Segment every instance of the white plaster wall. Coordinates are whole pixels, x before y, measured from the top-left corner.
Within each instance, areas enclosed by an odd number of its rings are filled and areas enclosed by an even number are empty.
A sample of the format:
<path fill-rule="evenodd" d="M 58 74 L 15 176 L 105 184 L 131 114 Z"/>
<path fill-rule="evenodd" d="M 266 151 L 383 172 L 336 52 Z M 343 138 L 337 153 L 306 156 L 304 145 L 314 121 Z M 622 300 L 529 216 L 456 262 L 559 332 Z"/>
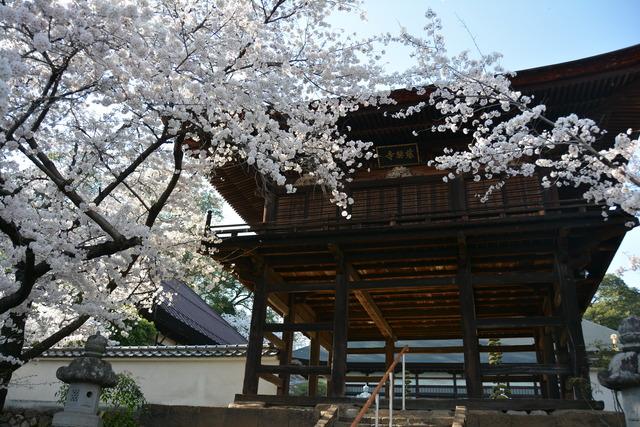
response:
<path fill-rule="evenodd" d="M 605 406 L 603 410 L 610 411 L 616 411 L 617 409 L 615 401 L 615 396 L 613 391 L 602 386 L 599 382 L 597 376 L 598 369 L 590 369 L 590 379 L 592 390 L 594 400 L 599 400 L 603 401 Z"/>
<path fill-rule="evenodd" d="M 244 374 L 245 358 L 118 358 L 116 359 L 104 359 L 111 363 L 115 372 L 128 372 L 132 374 L 141 388 L 147 401 L 154 404 L 198 406 L 225 406 L 234 401 L 235 394 L 241 393 Z M 47 359 L 33 360 L 15 372 L 8 393 L 8 404 L 14 406 L 29 406 L 39 403 L 48 403 L 57 401 L 55 394 L 59 389 L 61 384 L 55 376 L 56 369 L 69 363 L 71 359 Z M 261 379 L 259 389 L 260 394 L 276 394 L 276 386 Z M 263 364 L 277 364 L 276 359 L 272 357 L 263 357 Z"/>

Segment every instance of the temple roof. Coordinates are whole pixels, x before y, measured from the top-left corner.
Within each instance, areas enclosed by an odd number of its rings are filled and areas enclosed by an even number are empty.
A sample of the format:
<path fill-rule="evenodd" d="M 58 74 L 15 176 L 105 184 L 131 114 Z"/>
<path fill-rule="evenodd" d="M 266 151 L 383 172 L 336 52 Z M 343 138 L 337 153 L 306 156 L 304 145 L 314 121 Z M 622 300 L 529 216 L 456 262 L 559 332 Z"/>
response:
<path fill-rule="evenodd" d="M 548 106 L 547 114 L 552 118 L 571 113 L 592 119 L 609 132 L 609 138 L 635 124 L 640 120 L 640 44 L 592 57 L 519 71 L 512 81 L 514 87 Z M 469 143 L 460 135 L 420 132 L 420 136 L 413 135 L 413 130 L 430 129 L 433 111 L 426 110 L 405 119 L 396 119 L 387 113 L 428 98 L 428 95 L 419 95 L 414 91 L 401 89 L 392 91 L 391 95 L 399 104 L 382 108 L 363 108 L 351 114 L 340 123 L 343 128 L 350 127 L 349 136 L 353 139 L 372 141 L 375 145 L 417 143 L 431 154 L 441 152 L 442 148 L 460 143 Z M 235 164 L 216 169 L 211 181 L 221 195 L 248 224 L 254 224 L 262 221 L 264 203 L 260 191 L 263 186 L 263 180 L 256 170 L 245 165 Z"/>

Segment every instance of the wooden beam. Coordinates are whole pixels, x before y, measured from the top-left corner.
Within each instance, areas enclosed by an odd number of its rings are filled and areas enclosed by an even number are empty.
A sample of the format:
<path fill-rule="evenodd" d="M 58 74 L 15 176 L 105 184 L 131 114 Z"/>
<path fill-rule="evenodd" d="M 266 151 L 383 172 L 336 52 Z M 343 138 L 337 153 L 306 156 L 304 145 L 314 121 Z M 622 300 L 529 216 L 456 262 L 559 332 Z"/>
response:
<path fill-rule="evenodd" d="M 554 279 L 554 274 L 547 272 L 532 272 L 521 271 L 514 273 L 502 273 L 482 274 L 474 275 L 471 282 L 475 285 L 504 285 L 515 284 L 519 285 L 530 284 L 535 284 L 539 283 L 544 284 L 551 284 Z"/>
<path fill-rule="evenodd" d="M 264 325 L 264 330 L 271 332 L 281 332 L 298 331 L 302 332 L 317 331 L 329 331 L 333 329 L 333 324 L 330 322 L 316 322 L 314 323 L 268 323 Z"/>
<path fill-rule="evenodd" d="M 354 290 L 354 294 L 357 299 L 380 331 L 383 337 L 394 339 L 394 334 L 392 328 L 385 319 L 384 316 L 369 293 L 363 290 Z M 331 246 L 329 248 L 344 265 L 344 272 L 349 280 L 354 282 L 362 280 L 358 272 L 344 257 L 339 248 Z"/>
<path fill-rule="evenodd" d="M 352 280 L 348 284 L 350 290 L 372 290 L 384 288 L 435 287 L 452 286 L 456 285 L 455 276 L 447 276 L 404 279 L 400 278 L 394 279 L 374 279 L 362 280 L 358 274 L 355 280 L 356 275 L 350 275 Z M 499 273 L 483 274 L 472 278 L 472 284 L 477 285 L 513 285 L 546 284 L 553 282 L 554 275 L 546 272 L 523 272 L 521 273 Z M 319 282 L 287 282 L 270 284 L 268 292 L 307 292 L 335 290 L 335 283 L 327 281 Z"/>
<path fill-rule="evenodd" d="M 464 346 L 443 346 L 439 347 L 409 347 L 409 353 L 418 354 L 437 354 L 460 353 L 464 352 Z M 480 352 L 531 352 L 535 351 L 534 345 L 503 345 L 499 346 L 478 346 Z M 373 348 L 348 348 L 348 354 L 386 354 L 386 347 L 375 347 Z M 394 352 L 399 352 L 402 348 L 395 348 Z"/>
<path fill-rule="evenodd" d="M 377 384 L 380 380 L 383 377 L 379 376 L 361 376 L 353 375 L 351 376 L 347 376 L 346 379 L 347 382 L 354 382 L 359 383 L 357 382 L 372 383 Z"/>
<path fill-rule="evenodd" d="M 571 367 L 559 365 L 531 364 L 501 364 L 492 366 L 487 365 L 482 367 L 482 373 L 488 375 L 526 374 L 532 375 L 551 374 L 566 374 L 571 373 Z"/>
<path fill-rule="evenodd" d="M 265 330 L 264 334 L 264 338 L 270 341 L 273 345 L 279 349 L 283 349 L 285 348 L 285 344 L 283 340 L 271 332 Z"/>
<path fill-rule="evenodd" d="M 319 291 L 331 291 L 335 290 L 335 283 L 326 282 L 306 283 L 288 283 L 283 283 L 273 284 L 269 287 L 268 292 L 274 292 L 281 293 L 279 292 L 294 293 L 310 292 Z"/>
<path fill-rule="evenodd" d="M 427 277 L 420 279 L 389 279 L 367 280 L 353 280 L 348 283 L 349 290 L 372 290 L 384 288 L 430 287 L 452 286 L 456 284 L 454 277 Z M 328 281 L 322 281 L 320 282 L 300 282 L 274 283 L 270 285 L 269 292 L 307 292 L 335 290 L 335 283 Z"/>
<path fill-rule="evenodd" d="M 314 366 L 292 365 L 261 365 L 258 369 L 260 373 L 285 374 L 307 375 L 310 374 L 323 375 L 327 375 L 331 373 L 331 368 L 327 366 Z"/>
<path fill-rule="evenodd" d="M 264 372 L 259 374 L 260 378 L 261 378 L 275 385 L 279 388 L 283 387 L 282 386 L 282 379 L 277 376 L 273 374 Z"/>
<path fill-rule="evenodd" d="M 479 352 L 500 352 L 504 353 L 511 352 L 531 352 L 535 351 L 535 347 L 532 343 L 528 345 L 498 345 L 494 346 L 482 345 L 479 346 Z"/>
<path fill-rule="evenodd" d="M 266 315 L 266 276 L 264 273 L 264 266 L 262 266 L 262 273 L 258 277 L 254 291 L 254 295 L 250 325 L 250 330 L 248 343 L 243 386 L 243 394 L 257 394 L 259 380 L 258 375 L 261 362 L 264 336 L 263 331 L 264 323 Z"/>
<path fill-rule="evenodd" d="M 353 292 L 357 299 L 381 332 L 385 338 L 394 338 L 394 334 L 392 328 L 386 320 L 370 294 L 366 291 L 358 290 Z"/>
<path fill-rule="evenodd" d="M 471 266 L 467 249 L 466 239 L 463 233 L 459 232 L 458 237 L 459 261 L 459 268 L 456 277 L 456 281 L 459 289 L 460 311 L 462 322 L 464 353 L 465 377 L 468 397 L 473 398 L 481 398 L 483 393 L 481 376 L 478 337 L 477 332 L 474 293 L 472 282 Z"/>
<path fill-rule="evenodd" d="M 349 230 L 341 229 L 333 231 L 319 230 L 306 233 L 300 231 L 290 234 L 283 238 L 283 234 L 277 234 L 274 239 L 266 238 L 264 234 L 227 239 L 215 246 L 222 250 L 239 249 L 245 248 L 250 249 L 260 246 L 261 250 L 286 246 L 291 247 L 298 245 L 325 245 L 329 242 L 347 245 L 372 245 L 392 241 L 415 241 L 419 239 L 428 239 L 434 242 L 440 241 L 444 238 L 455 238 L 463 228 L 465 235 L 484 238 L 491 235 L 502 234 L 508 234 L 512 236 L 521 236 L 525 233 L 547 233 L 551 230 L 570 224 L 576 228 L 602 227 L 602 219 L 599 209 L 585 212 L 566 213 L 562 215 L 553 216 L 515 216 L 502 219 L 499 224 L 482 224 L 482 221 L 470 221 L 462 224 L 458 221 L 453 221 L 446 223 L 433 223 L 412 227 L 389 227 L 377 230 L 373 233 L 362 233 L 360 229 Z M 608 222 L 608 226 L 621 225 L 629 221 L 628 216 L 621 215 L 617 216 L 611 215 Z"/>
<path fill-rule="evenodd" d="M 347 349 L 347 353 L 350 354 L 385 354 L 386 349 L 384 347 L 368 348 L 355 348 L 351 347 Z"/>
<path fill-rule="evenodd" d="M 558 327 L 565 325 L 563 319 L 559 317 L 545 316 L 533 316 L 531 317 L 516 317 L 494 318 L 484 318 L 476 319 L 476 327 L 479 329 L 514 329 L 551 326 Z"/>

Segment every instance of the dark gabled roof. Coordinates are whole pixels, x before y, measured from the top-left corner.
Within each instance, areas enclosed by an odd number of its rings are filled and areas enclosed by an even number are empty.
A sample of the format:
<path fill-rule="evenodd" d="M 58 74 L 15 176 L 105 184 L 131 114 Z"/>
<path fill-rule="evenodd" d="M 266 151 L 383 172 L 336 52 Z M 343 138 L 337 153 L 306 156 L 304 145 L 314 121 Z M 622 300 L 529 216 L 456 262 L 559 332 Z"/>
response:
<path fill-rule="evenodd" d="M 163 280 L 162 285 L 163 289 L 172 295 L 172 300 L 164 301 L 154 307 L 152 313 L 144 315 L 155 323 L 157 329 L 164 335 L 182 344 L 196 344 L 200 345 L 217 344 L 246 344 L 246 339 L 241 335 L 213 309 L 194 291 L 186 283 L 176 280 Z"/>
<path fill-rule="evenodd" d="M 238 357 L 246 357 L 247 347 L 246 343 L 238 345 L 208 345 L 186 346 L 119 346 L 107 347 L 104 358 L 149 358 L 202 357 L 215 358 Z M 72 358 L 81 356 L 85 353 L 83 348 L 55 348 L 45 352 L 39 357 L 44 358 Z M 277 349 L 270 347 L 263 347 L 262 356 L 273 356 L 277 355 Z"/>

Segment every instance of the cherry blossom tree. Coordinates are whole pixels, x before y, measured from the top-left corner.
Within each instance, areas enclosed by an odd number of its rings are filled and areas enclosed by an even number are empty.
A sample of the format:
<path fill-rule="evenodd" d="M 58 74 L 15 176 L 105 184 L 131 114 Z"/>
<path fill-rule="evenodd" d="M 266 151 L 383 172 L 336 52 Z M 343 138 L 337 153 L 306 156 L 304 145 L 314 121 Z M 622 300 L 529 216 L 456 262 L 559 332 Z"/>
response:
<path fill-rule="evenodd" d="M 163 298 L 155 284 L 165 274 L 175 275 L 186 268 L 178 262 L 182 250 L 194 250 L 201 238 L 201 217 L 196 209 L 212 170 L 234 161 L 253 167 L 278 184 L 284 184 L 287 171 L 305 171 L 332 190 L 334 202 L 344 205 L 347 199 L 341 184 L 369 154 L 366 142 L 349 140 L 337 130 L 337 119 L 369 102 L 381 102 L 374 89 L 382 72 L 375 62 L 371 40 L 343 39 L 325 23 L 332 8 L 353 9 L 355 1 L 200 1 L 177 0 L 137 1 L 15 1 L 3 1 L 0 7 L 0 232 L 0 321 L 2 325 L 0 377 L 5 386 L 16 368 L 89 322 L 118 324 L 155 298 Z"/>

